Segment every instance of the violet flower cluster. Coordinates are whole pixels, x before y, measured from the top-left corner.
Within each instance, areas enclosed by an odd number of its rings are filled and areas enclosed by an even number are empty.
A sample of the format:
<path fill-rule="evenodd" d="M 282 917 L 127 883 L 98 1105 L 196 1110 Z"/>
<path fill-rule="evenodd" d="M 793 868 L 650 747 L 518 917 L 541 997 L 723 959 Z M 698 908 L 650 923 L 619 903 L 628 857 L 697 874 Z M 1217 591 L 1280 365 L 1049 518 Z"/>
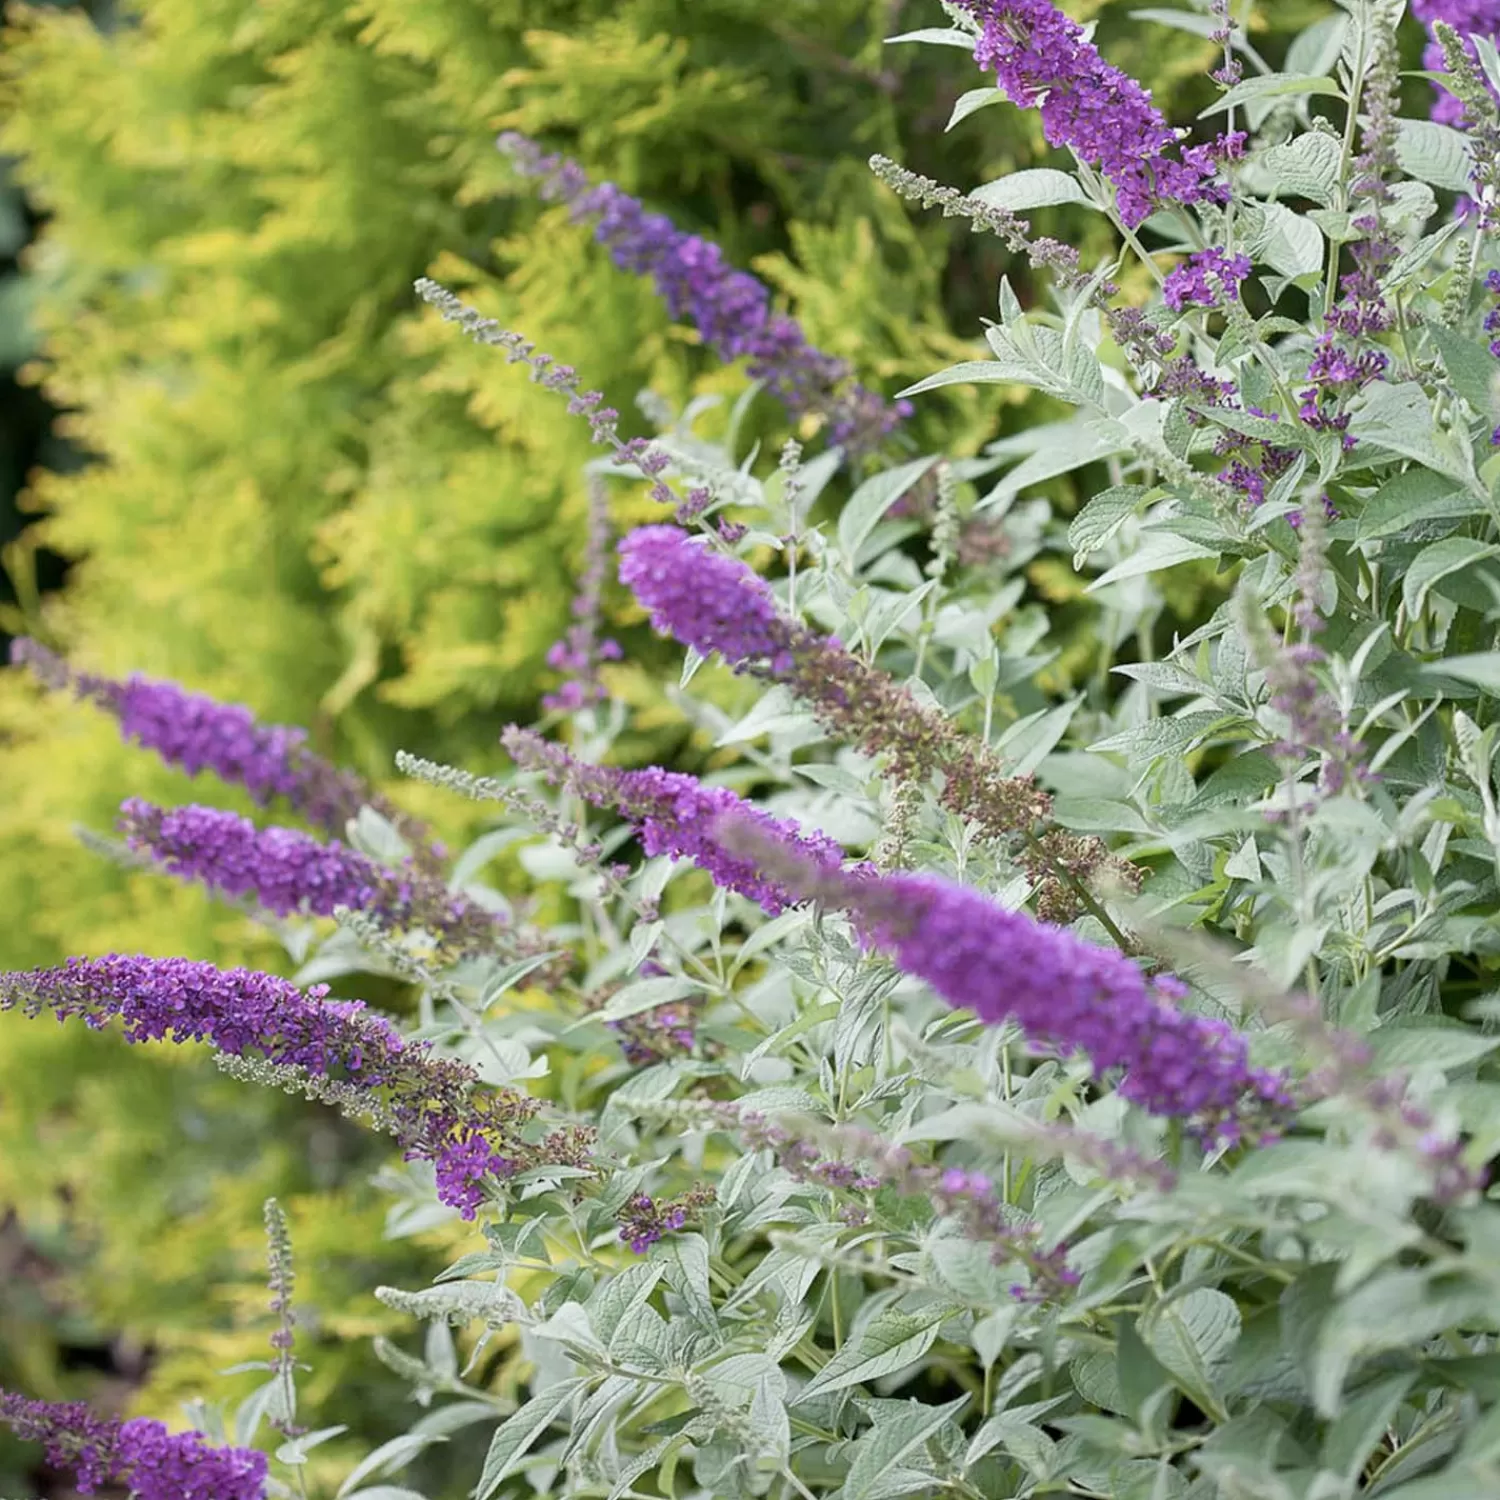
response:
<path fill-rule="evenodd" d="M 610 182 L 592 185 L 576 161 L 544 153 L 534 141 L 509 131 L 497 143 L 522 174 L 541 179 L 543 196 L 568 204 L 575 219 L 594 221 L 596 240 L 608 247 L 615 265 L 636 275 L 649 275 L 673 317 L 690 321 L 715 353 L 727 361 L 747 359 L 749 371 L 795 416 L 816 411 L 828 415 L 834 442 L 859 452 L 873 448 L 912 411 L 909 401 L 890 404 L 851 379 L 848 363 L 812 347 L 795 319 L 772 312 L 770 292 L 757 278 L 728 264 L 718 245 L 680 230 L 664 215 L 648 213 L 643 204 Z"/>
<path fill-rule="evenodd" d="M 1296 448 L 1273 443 L 1266 434 L 1254 435 L 1227 430 L 1215 441 L 1214 454 L 1228 461 L 1217 477 L 1241 496 L 1243 505 L 1253 509 L 1264 503 L 1269 488 L 1290 469 L 1297 456 Z M 1280 423 L 1280 413 L 1266 411 L 1254 405 L 1244 408 L 1247 415 L 1269 423 Z"/>
<path fill-rule="evenodd" d="M 763 813 L 727 788 L 707 786 L 689 775 L 652 768 L 634 771 L 585 763 L 528 729 L 510 725 L 502 734 L 502 744 L 522 768 L 541 772 L 547 780 L 598 807 L 612 809 L 634 825 L 646 854 L 692 859 L 719 885 L 747 897 L 773 916 L 796 900 L 775 881 L 764 876 L 754 861 L 727 850 L 714 833 L 719 820 L 731 811 L 757 828 L 765 839 L 822 868 L 839 869 L 844 855 L 841 846 L 824 835 L 804 832 L 793 823 Z"/>
<path fill-rule="evenodd" d="M 656 1007 L 638 1015 L 605 1023 L 617 1035 L 625 1060 L 635 1066 L 643 1066 L 663 1061 L 671 1057 L 691 1055 L 697 1040 L 692 1009 L 680 1003 Z"/>
<path fill-rule="evenodd" d="M 442 880 L 407 863 L 401 870 L 387 869 L 353 849 L 284 827 L 257 828 L 251 820 L 229 811 L 193 805 L 165 810 L 137 798 L 123 803 L 119 826 L 130 848 L 146 854 L 174 877 L 199 881 L 225 897 L 252 897 L 260 906 L 282 918 L 296 913 L 330 917 L 340 907 L 369 913 L 387 930 L 425 929 L 450 953 L 479 953 L 493 948 L 504 931 L 501 917 L 450 892 Z"/>
<path fill-rule="evenodd" d="M 204 1041 L 231 1057 L 257 1056 L 276 1068 L 295 1070 L 337 1084 L 336 1096 L 364 1111 L 396 1138 L 408 1157 L 434 1163 L 440 1200 L 472 1219 L 482 1199 L 485 1177 L 507 1178 L 545 1162 L 586 1167 L 589 1143 L 583 1132 L 563 1130 L 530 1142 L 522 1132 L 538 1111 L 537 1100 L 508 1089 L 476 1090 L 477 1075 L 465 1064 L 436 1056 L 426 1042 L 408 1042 L 389 1023 L 364 1011 L 363 1001 L 328 1001 L 327 986 L 312 986 L 305 994 L 283 979 L 246 969 L 221 970 L 206 962 L 112 955 L 97 959 L 71 959 L 61 968 L 0 975 L 0 1011 L 19 1007 L 32 1016 L 47 1010 L 60 1021 L 76 1016 L 97 1030 L 118 1017 L 128 1041 Z"/>
<path fill-rule="evenodd" d="M 825 869 L 761 838 L 752 824 L 726 821 L 719 834 L 729 846 L 754 859 L 791 892 L 849 910 L 865 941 L 889 951 L 900 969 L 923 980 L 952 1005 L 968 1008 L 989 1025 L 1013 1019 L 1032 1042 L 1064 1054 L 1086 1053 L 1096 1076 L 1123 1070 L 1120 1093 L 1153 1114 L 1183 1120 L 1202 1140 L 1223 1143 L 1259 1137 L 1277 1125 L 1292 1103 L 1283 1075 L 1250 1066 L 1247 1039 L 1223 1021 L 1189 1014 L 1178 1007 L 1187 989 L 1171 975 L 1147 978 L 1129 958 L 1081 939 L 1070 931 L 1003 908 L 978 892 L 941 878 Z"/>
<path fill-rule="evenodd" d="M 1164 301 L 1176 312 L 1191 304 L 1217 308 L 1237 298 L 1241 284 L 1252 272 L 1252 262 L 1243 254 L 1231 256 L 1218 246 L 1191 253 L 1186 260 L 1168 272 L 1163 287 Z"/>
<path fill-rule="evenodd" d="M 716 1191 L 712 1186 L 696 1185 L 687 1191 L 672 1198 L 658 1201 L 647 1195 L 637 1195 L 628 1200 L 618 1217 L 620 1239 L 636 1254 L 642 1254 L 668 1234 L 680 1230 L 716 1201 Z"/>
<path fill-rule="evenodd" d="M 1138 225 L 1157 205 L 1227 201 L 1229 189 L 1218 173 L 1220 163 L 1243 153 L 1244 136 L 1236 132 L 1209 145 L 1179 150 L 1176 134 L 1139 83 L 1106 61 L 1084 37 L 1083 28 L 1046 0 L 958 0 L 959 6 L 982 25 L 973 54 L 979 67 L 992 73 L 1013 104 L 1038 107 L 1049 144 L 1068 147 L 1112 181 L 1121 218 L 1128 227 Z"/>
<path fill-rule="evenodd" d="M 1441 73 L 1446 67 L 1444 49 L 1433 30 L 1439 21 L 1451 27 L 1462 37 L 1465 50 L 1472 60 L 1475 51 L 1468 37 L 1477 34 L 1492 38 L 1500 34 L 1500 0 L 1412 0 L 1412 14 L 1428 27 L 1430 39 L 1423 53 L 1423 68 Z M 1460 127 L 1467 123 L 1463 102 L 1446 89 L 1439 86 L 1431 117 L 1437 122 Z"/>
<path fill-rule="evenodd" d="M 332 765 L 306 746 L 306 731 L 298 727 L 260 724 L 247 706 L 221 703 L 204 695 L 188 693 L 175 684 L 134 675 L 123 681 L 72 670 L 60 657 L 24 637 L 11 643 L 11 663 L 28 666 L 41 682 L 56 690 L 71 689 L 77 697 L 93 702 L 118 718 L 122 738 L 155 752 L 163 761 L 194 777 L 206 769 L 228 783 L 243 786 L 259 806 L 283 797 L 302 817 L 332 833 L 341 833 L 364 805 L 369 805 L 397 827 L 423 861 L 440 858 L 441 849 L 431 845 L 426 828 L 391 805 L 355 773 Z"/>
<path fill-rule="evenodd" d="M 100 1417 L 82 1403 L 55 1403 L 31 1400 L 0 1389 L 0 1420 L 24 1441 L 42 1444 L 49 1467 L 72 1474 L 76 1491 L 87 1496 L 108 1485 L 126 1486 L 135 1500 L 263 1500 L 268 1464 L 264 1453 L 243 1448 L 212 1446 L 198 1433 L 170 1434 L 162 1423 L 147 1418 L 122 1421 Z"/>

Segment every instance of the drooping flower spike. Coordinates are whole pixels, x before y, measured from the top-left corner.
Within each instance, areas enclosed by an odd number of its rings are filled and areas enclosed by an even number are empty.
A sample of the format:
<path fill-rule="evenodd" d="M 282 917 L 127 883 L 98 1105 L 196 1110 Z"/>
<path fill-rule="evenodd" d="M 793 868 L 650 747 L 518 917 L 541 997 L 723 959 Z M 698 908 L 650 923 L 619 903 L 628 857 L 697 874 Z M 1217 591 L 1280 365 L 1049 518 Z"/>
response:
<path fill-rule="evenodd" d="M 888 403 L 852 379 L 848 363 L 813 347 L 796 321 L 772 311 L 770 292 L 757 278 L 730 265 L 717 245 L 680 230 L 666 216 L 649 213 L 639 201 L 611 183 L 592 184 L 580 166 L 563 156 L 547 154 L 524 135 L 509 131 L 498 138 L 498 146 L 524 175 L 541 179 L 543 196 L 567 203 L 576 219 L 594 222 L 596 239 L 609 248 L 614 264 L 637 275 L 649 275 L 673 317 L 692 322 L 710 349 L 727 361 L 747 359 L 749 371 L 795 416 L 814 411 L 828 415 L 834 442 L 864 452 L 879 443 L 912 410 L 907 402 Z"/>
<path fill-rule="evenodd" d="M 280 1084 L 288 1073 L 326 1082 L 330 1087 L 307 1091 L 370 1117 L 400 1143 L 408 1158 L 434 1163 L 440 1200 L 472 1219 L 482 1199 L 485 1177 L 505 1178 L 547 1162 L 586 1166 L 588 1141 L 577 1132 L 562 1130 L 532 1141 L 522 1132 L 538 1111 L 538 1101 L 510 1089 L 478 1089 L 478 1076 L 466 1064 L 436 1056 L 427 1042 L 408 1042 L 388 1022 L 365 1012 L 361 1001 L 328 1001 L 326 985 L 303 991 L 283 979 L 246 969 L 223 970 L 200 961 L 111 955 L 97 959 L 70 959 L 63 967 L 0 975 L 0 1010 L 19 1008 L 31 1016 L 47 1011 L 61 1021 L 75 1016 L 97 1030 L 113 1019 L 122 1020 L 127 1041 L 206 1041 L 224 1055 L 262 1062 Z"/>
<path fill-rule="evenodd" d="M 95 703 L 118 719 L 122 738 L 155 752 L 165 762 L 195 777 L 206 769 L 228 783 L 243 786 L 259 806 L 281 797 L 310 822 L 338 835 L 364 806 L 370 806 L 398 828 L 423 863 L 439 860 L 442 850 L 432 845 L 426 827 L 391 805 L 354 772 L 333 765 L 309 749 L 303 728 L 258 723 L 250 708 L 187 692 L 173 683 L 134 675 L 123 681 L 72 670 L 64 660 L 32 640 L 20 638 L 10 644 L 11 663 L 27 666 L 44 685 Z"/>
<path fill-rule="evenodd" d="M 229 811 L 192 805 L 167 810 L 135 798 L 122 805 L 120 827 L 129 847 L 148 856 L 174 877 L 199 881 L 226 897 L 252 897 L 258 905 L 281 917 L 297 914 L 332 916 L 339 907 L 370 913 L 386 930 L 424 929 L 450 954 L 479 953 L 495 947 L 506 931 L 501 917 L 449 891 L 443 880 L 408 863 L 404 869 L 392 870 L 337 842 L 325 843 L 301 831 L 279 827 L 259 829 L 249 819 Z"/>
<path fill-rule="evenodd" d="M 1187 991 L 1170 975 L 1148 979 L 1131 959 L 1025 914 L 1005 909 L 975 890 L 935 877 L 836 870 L 802 858 L 796 850 L 763 837 L 753 823 L 729 817 L 715 831 L 724 844 L 801 899 L 818 900 L 848 911 L 866 940 L 890 953 L 899 968 L 925 981 L 950 1004 L 970 1009 L 988 1025 L 1014 1019 L 1030 1040 L 1067 1054 L 1086 1053 L 1097 1076 L 1122 1070 L 1121 1094 L 1155 1115 L 1182 1120 L 1205 1141 L 1232 1142 L 1273 1130 L 1292 1104 L 1284 1076 L 1249 1066 L 1247 1039 L 1222 1021 L 1188 1014 L 1177 1007 Z"/>
<path fill-rule="evenodd" d="M 23 1441 L 42 1444 L 49 1467 L 71 1474 L 78 1493 L 89 1495 L 106 1485 L 126 1486 L 134 1500 L 264 1500 L 267 1469 L 266 1455 L 246 1448 L 210 1445 L 199 1433 L 170 1434 L 162 1423 L 147 1418 L 122 1421 L 100 1417 L 82 1403 L 57 1403 L 33 1400 L 0 1389 L 0 1420 Z"/>

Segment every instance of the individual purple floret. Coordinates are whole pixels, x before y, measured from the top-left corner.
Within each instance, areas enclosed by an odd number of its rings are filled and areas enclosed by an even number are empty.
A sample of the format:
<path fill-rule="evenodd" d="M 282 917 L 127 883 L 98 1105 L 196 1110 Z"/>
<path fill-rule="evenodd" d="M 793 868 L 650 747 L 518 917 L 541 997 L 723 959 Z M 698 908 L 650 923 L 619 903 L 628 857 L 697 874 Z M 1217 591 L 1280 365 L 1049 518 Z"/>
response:
<path fill-rule="evenodd" d="M 1500 0 L 1412 0 L 1412 15 L 1427 26 L 1430 34 L 1435 23 L 1444 22 L 1460 34 L 1472 60 L 1475 51 L 1468 39 L 1474 33 L 1493 38 L 1500 34 Z M 1431 118 L 1442 124 L 1461 126 L 1465 123 L 1464 108 L 1460 100 L 1445 89 L 1439 87 Z M 1423 65 L 1428 71 L 1443 72 L 1446 66 L 1442 47 L 1434 36 L 1424 51 Z"/>
<path fill-rule="evenodd" d="M 24 1441 L 42 1443 L 49 1467 L 71 1473 L 78 1493 L 93 1494 L 103 1485 L 126 1486 L 134 1500 L 263 1500 L 267 1471 L 266 1455 L 245 1448 L 212 1446 L 198 1433 L 170 1434 L 162 1423 L 148 1419 L 121 1421 L 99 1417 L 82 1403 L 53 1403 L 31 1400 L 0 1389 L 0 1419 Z"/>
<path fill-rule="evenodd" d="M 852 379 L 848 363 L 814 348 L 794 319 L 772 312 L 770 292 L 757 278 L 730 265 L 717 245 L 677 229 L 666 216 L 649 213 L 641 203 L 610 182 L 592 185 L 577 163 L 545 152 L 526 136 L 507 131 L 497 143 L 521 173 L 542 180 L 542 196 L 568 203 L 575 219 L 594 221 L 596 239 L 608 247 L 615 265 L 636 275 L 650 275 L 673 317 L 694 323 L 708 346 L 724 360 L 747 359 L 750 372 L 795 416 L 814 411 L 828 415 L 834 442 L 856 451 L 871 450 L 911 412 L 910 402 L 887 403 Z"/>
<path fill-rule="evenodd" d="M 634 771 L 585 763 L 528 729 L 510 725 L 502 734 L 502 744 L 522 768 L 541 772 L 547 780 L 596 806 L 613 809 L 635 826 L 646 854 L 692 859 L 719 885 L 742 894 L 774 916 L 795 900 L 776 881 L 763 875 L 754 862 L 727 850 L 713 832 L 723 815 L 733 812 L 759 829 L 762 837 L 796 852 L 798 860 L 837 870 L 843 861 L 842 847 L 824 835 L 804 832 L 793 823 L 762 813 L 727 788 L 706 785 L 691 776 L 655 768 Z"/>
<path fill-rule="evenodd" d="M 1241 283 L 1252 273 L 1252 263 L 1246 255 L 1231 256 L 1218 246 L 1193 253 L 1166 275 L 1163 290 L 1164 299 L 1169 307 L 1179 312 L 1189 304 L 1216 307 L 1237 299 Z"/>
<path fill-rule="evenodd" d="M 285 798 L 307 820 L 333 833 L 343 833 L 349 820 L 368 804 L 394 824 L 423 859 L 441 857 L 423 825 L 397 810 L 356 774 L 330 764 L 307 747 L 305 729 L 259 723 L 247 707 L 187 692 L 172 683 L 133 675 L 124 681 L 73 671 L 63 660 L 34 641 L 22 638 L 11 642 L 11 663 L 28 666 L 41 682 L 56 690 L 71 688 L 77 697 L 92 701 L 119 719 L 121 737 L 156 752 L 162 760 L 194 777 L 207 769 L 226 782 L 244 786 L 256 803 L 264 807 L 277 797 Z"/>
<path fill-rule="evenodd" d="M 0 1011 L 18 1007 L 33 1016 L 49 1010 L 59 1021 L 76 1016 L 96 1030 L 120 1018 L 128 1041 L 204 1041 L 228 1056 L 260 1058 L 274 1069 L 293 1069 L 333 1083 L 327 1097 L 371 1117 L 398 1140 L 407 1157 L 435 1164 L 440 1199 L 471 1219 L 480 1204 L 484 1177 L 506 1177 L 546 1162 L 585 1166 L 588 1142 L 580 1132 L 561 1130 L 532 1143 L 520 1133 L 539 1108 L 536 1100 L 509 1089 L 476 1089 L 477 1075 L 465 1064 L 435 1055 L 427 1042 L 408 1042 L 386 1021 L 365 1013 L 362 1001 L 327 1001 L 327 986 L 312 986 L 305 994 L 284 979 L 245 969 L 222 970 L 202 961 L 110 955 L 99 959 L 71 959 L 61 968 L 0 975 Z"/>
<path fill-rule="evenodd" d="M 1128 957 L 1085 941 L 1070 931 L 1004 908 L 974 890 L 937 877 L 874 874 L 825 867 L 804 858 L 794 848 L 765 839 L 751 822 L 725 820 L 719 837 L 799 899 L 821 901 L 849 910 L 866 941 L 889 950 L 899 968 L 925 981 L 951 1004 L 970 1009 L 988 1025 L 1014 1019 L 1031 1041 L 1067 1054 L 1087 1053 L 1096 1075 L 1123 1069 L 1122 1095 L 1158 1116 L 1182 1119 L 1206 1141 L 1233 1142 L 1271 1127 L 1291 1104 L 1283 1076 L 1249 1066 L 1247 1040 L 1224 1022 L 1183 1012 L 1177 1005 L 1187 990 L 1169 975 L 1148 979 Z"/>
<path fill-rule="evenodd" d="M 1038 107 L 1049 144 L 1070 148 L 1114 183 L 1120 217 L 1129 227 L 1139 224 L 1157 205 L 1226 201 L 1229 189 L 1217 172 L 1221 161 L 1243 153 L 1244 135 L 1223 136 L 1212 145 L 1179 150 L 1176 134 L 1139 83 L 1106 61 L 1084 37 L 1083 28 L 1046 0 L 958 0 L 959 6 L 982 25 L 974 56 L 981 69 L 992 72 L 1010 100 L 1024 107 Z"/>
<path fill-rule="evenodd" d="M 493 948 L 503 926 L 500 917 L 450 892 L 443 881 L 410 865 L 394 871 L 337 842 L 326 844 L 298 830 L 276 827 L 258 829 L 249 819 L 229 811 L 193 805 L 165 810 L 137 798 L 122 805 L 120 828 L 130 848 L 145 853 L 175 877 L 200 881 L 225 897 L 252 897 L 260 906 L 282 918 L 297 913 L 329 917 L 340 907 L 370 913 L 385 929 L 425 928 L 449 951 L 474 954 Z"/>

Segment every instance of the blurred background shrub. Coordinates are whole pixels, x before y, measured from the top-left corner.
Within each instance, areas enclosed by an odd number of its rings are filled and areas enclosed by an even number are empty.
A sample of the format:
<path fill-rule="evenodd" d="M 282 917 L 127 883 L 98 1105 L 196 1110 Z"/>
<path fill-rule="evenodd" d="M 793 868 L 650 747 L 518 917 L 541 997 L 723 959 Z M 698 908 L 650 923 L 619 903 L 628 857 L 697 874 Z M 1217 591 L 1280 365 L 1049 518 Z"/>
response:
<path fill-rule="evenodd" d="M 1035 116 L 996 108 L 944 134 L 955 99 L 981 79 L 941 49 L 882 46 L 882 37 L 942 20 L 935 5 L 876 0 L 320 0 L 140 0 L 126 8 L 12 7 L 4 40 L 0 272 L 0 522 L 8 580 L 0 629 L 35 635 L 90 670 L 163 676 L 311 729 L 316 747 L 386 782 L 397 746 L 483 769 L 504 721 L 528 714 L 550 681 L 542 656 L 564 627 L 582 536 L 587 427 L 510 368 L 418 310 L 411 281 L 430 272 L 582 372 L 624 412 L 644 387 L 672 402 L 744 388 L 670 322 L 648 287 L 613 269 L 585 231 L 516 183 L 492 145 L 497 130 L 518 128 L 570 153 L 771 280 L 815 341 L 887 391 L 960 356 L 994 301 L 1004 251 L 951 222 L 910 217 L 866 172 L 873 151 L 967 189 L 1045 156 Z M 114 1038 L 0 1017 L 0 1380 L 44 1397 L 114 1386 L 118 1406 L 168 1417 L 226 1364 L 263 1356 L 261 1199 L 281 1195 L 301 1248 L 302 1303 L 318 1320 L 308 1425 L 349 1422 L 354 1450 L 388 1434 L 365 1335 L 382 1325 L 370 1285 L 419 1279 L 417 1246 L 381 1240 L 380 1205 L 367 1180 L 379 1152 L 320 1111 L 247 1092 L 192 1055 L 126 1051 Z M 193 785 L 118 741 L 110 721 L 0 673 L 0 964 L 11 969 L 116 949 L 278 965 L 281 953 L 255 926 L 166 879 L 124 873 L 77 843 L 75 824 L 107 831 L 124 796 L 245 806 L 219 786 Z M 1153 85 L 1171 117 L 1188 120 L 1212 98 L 1206 41 L 1130 19 L 1131 6 L 1083 2 L 1108 54 Z M 962 453 L 1045 412 L 989 387 L 924 401 L 918 436 Z M 1280 0 L 1253 23 L 1264 50 L 1326 8 L 1317 0 Z M 1098 227 L 1054 209 L 1036 227 L 1077 243 Z M 764 401 L 754 417 L 769 443 L 787 436 Z M 0 1455 L 0 1489 L 25 1488 Z M 616 690 L 648 691 L 627 669 Z"/>

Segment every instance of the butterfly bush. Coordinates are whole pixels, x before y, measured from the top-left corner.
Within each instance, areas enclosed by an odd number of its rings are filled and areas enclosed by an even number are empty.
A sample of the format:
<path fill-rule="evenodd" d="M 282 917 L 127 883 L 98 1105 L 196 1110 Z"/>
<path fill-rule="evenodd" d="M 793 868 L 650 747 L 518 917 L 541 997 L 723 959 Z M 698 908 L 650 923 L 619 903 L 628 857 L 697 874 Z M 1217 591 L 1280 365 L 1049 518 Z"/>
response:
<path fill-rule="evenodd" d="M 0 1418 L 85 1493 L 507 1500 L 663 1494 L 844 1500 L 1063 1493 L 1127 1500 L 1410 1500 L 1495 1493 L 1497 1009 L 1500 494 L 1500 103 L 1496 13 L 1478 2 L 1340 0 L 1274 56 L 1227 0 L 1135 13 L 1030 0 L 931 0 L 892 45 L 926 46 L 959 100 L 951 124 L 997 162 L 1022 112 L 1036 112 L 1049 162 L 989 183 L 943 183 L 884 155 L 869 163 L 881 190 L 986 239 L 1001 268 L 992 315 L 959 360 L 898 391 L 819 349 L 755 276 L 548 142 L 501 136 L 518 189 L 567 206 L 547 224 L 648 285 L 743 387 L 733 404 L 604 390 L 428 277 L 419 301 L 565 404 L 602 454 L 577 480 L 589 536 L 535 722 L 491 726 L 491 750 L 462 768 L 398 751 L 396 770 L 451 793 L 471 837 L 453 856 L 362 778 L 311 753 L 305 735 L 162 681 L 105 678 L 26 641 L 14 656 L 46 685 L 112 713 L 127 740 L 291 810 L 311 832 L 206 806 L 124 802 L 124 878 L 193 880 L 284 943 L 259 969 L 113 954 L 0 977 L 0 1008 L 119 1033 L 128 1045 L 191 1044 L 243 1086 L 280 1088 L 387 1140 L 388 1231 L 431 1260 L 430 1285 L 374 1289 L 397 1328 L 376 1351 L 417 1412 L 372 1451 L 316 1418 L 327 1329 L 298 1307 L 291 1220 L 267 1204 L 267 1305 L 259 1350 L 177 1436 L 154 1420 L 0 1393 Z M 1175 122 L 1121 64 L 1165 37 L 1217 106 Z M 765 453 L 742 436 L 753 402 L 797 430 Z M 1401 68 L 1422 46 L 1436 85 Z"/>

